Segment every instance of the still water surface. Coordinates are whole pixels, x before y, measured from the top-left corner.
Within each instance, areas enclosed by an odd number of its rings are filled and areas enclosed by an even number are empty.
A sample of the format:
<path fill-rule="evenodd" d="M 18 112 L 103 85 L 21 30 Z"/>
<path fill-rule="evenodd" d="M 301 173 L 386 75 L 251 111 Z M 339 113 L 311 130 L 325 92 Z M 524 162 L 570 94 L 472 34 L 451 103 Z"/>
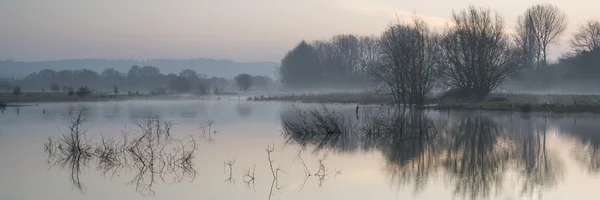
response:
<path fill-rule="evenodd" d="M 322 105 L 268 102 L 179 100 L 181 101 L 135 101 L 80 103 L 44 103 L 31 107 L 7 108 L 0 117 L 0 199 L 96 199 L 100 200 L 109 199 L 596 199 L 597 185 L 600 185 L 600 117 L 588 114 L 569 115 L 496 112 L 396 112 L 373 106 L 361 107 L 358 120 L 355 113 L 355 105 L 328 105 L 329 114 L 322 119 L 335 125 L 314 124 L 313 108 L 322 111 Z M 172 123 L 169 139 L 147 142 L 141 141 L 138 150 L 126 149 L 118 154 L 99 150 L 102 145 L 131 143 L 144 129 L 136 126 L 158 116 L 164 122 Z M 57 157 L 61 135 L 70 133 L 68 127 L 80 109 L 86 109 L 82 114 L 86 121 L 80 126 L 85 133 L 83 138 L 90 147 L 87 155 L 74 157 Z M 54 139 L 54 153 L 45 150 L 49 137 Z M 123 133 L 129 134 L 129 142 L 124 142 Z M 135 155 L 143 155 L 137 161 Z"/>

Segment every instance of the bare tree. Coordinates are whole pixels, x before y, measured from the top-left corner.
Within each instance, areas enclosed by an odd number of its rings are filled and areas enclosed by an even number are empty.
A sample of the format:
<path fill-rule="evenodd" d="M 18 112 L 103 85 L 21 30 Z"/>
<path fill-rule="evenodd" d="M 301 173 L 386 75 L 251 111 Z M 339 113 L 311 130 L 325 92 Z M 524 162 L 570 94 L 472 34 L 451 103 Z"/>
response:
<path fill-rule="evenodd" d="M 371 67 L 376 66 L 381 61 L 382 55 L 382 51 L 379 38 L 367 36 L 364 36 L 359 38 L 359 50 L 360 56 L 359 71 L 366 77 L 368 77 L 370 72 Z"/>
<path fill-rule="evenodd" d="M 508 38 L 503 32 L 504 24 L 502 18 L 496 14 L 492 14 L 491 9 L 483 9 L 472 6 L 467 9 L 453 14 L 454 27 L 448 27 L 441 43 L 447 64 L 444 68 L 443 79 L 447 85 L 453 89 L 458 90 L 467 95 L 473 100 L 481 100 L 506 80 L 511 75 L 517 72 L 520 66 L 521 53 L 512 46 Z"/>
<path fill-rule="evenodd" d="M 533 17 L 519 17 L 517 25 L 515 29 L 517 31 L 514 35 L 514 40 L 516 44 L 519 48 L 523 55 L 522 64 L 530 69 L 534 69 L 540 62 L 540 46 L 537 39 L 533 25 Z"/>
<path fill-rule="evenodd" d="M 533 42 L 537 47 L 531 47 L 536 53 L 537 66 L 543 65 L 543 66 L 547 65 L 547 49 L 549 45 L 558 42 L 561 36 L 567 28 L 567 17 L 565 13 L 560 10 L 557 6 L 550 4 L 540 4 L 529 7 L 526 11 L 524 15 L 518 17 L 517 28 L 518 35 L 523 38 L 521 40 Z M 532 43 L 527 43 L 525 44 L 529 45 Z"/>
<path fill-rule="evenodd" d="M 590 51 L 600 48 L 600 21 L 594 20 L 590 20 L 580 26 L 576 33 L 575 32 L 570 40 L 571 47 L 577 52 Z"/>
<path fill-rule="evenodd" d="M 393 95 L 396 104 L 421 105 L 424 103 L 425 95 L 430 92 L 434 85 L 436 79 L 435 75 L 438 68 L 437 58 L 439 58 L 441 52 L 438 43 L 438 35 L 430 31 L 426 23 L 422 19 L 415 18 L 412 24 L 403 24 L 399 22 L 390 26 L 381 36 L 381 51 L 383 55 L 383 60 L 373 70 L 373 74 L 377 80 L 389 90 Z"/>

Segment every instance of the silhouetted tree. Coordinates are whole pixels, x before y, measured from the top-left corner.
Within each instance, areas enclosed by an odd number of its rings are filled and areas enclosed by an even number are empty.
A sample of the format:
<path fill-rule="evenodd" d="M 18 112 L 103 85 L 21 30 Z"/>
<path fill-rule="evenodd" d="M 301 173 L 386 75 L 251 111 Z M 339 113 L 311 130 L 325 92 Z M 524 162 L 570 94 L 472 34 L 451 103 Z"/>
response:
<path fill-rule="evenodd" d="M 53 92 L 58 92 L 60 91 L 60 87 L 57 83 L 53 83 L 50 87 L 50 90 Z"/>
<path fill-rule="evenodd" d="M 122 73 L 113 68 L 108 68 L 103 71 L 102 70 L 101 76 L 103 80 L 106 84 L 122 84 L 125 79 L 125 75 Z"/>
<path fill-rule="evenodd" d="M 575 32 L 570 40 L 571 47 L 573 48 L 575 52 L 580 53 L 584 51 L 592 51 L 596 49 L 600 48 L 600 21 L 596 20 L 589 20 L 578 28 L 577 32 Z"/>
<path fill-rule="evenodd" d="M 177 92 L 189 92 L 191 89 L 191 84 L 189 80 L 182 76 L 173 76 L 175 77 L 170 77 L 169 84 L 169 89 L 170 89 Z"/>
<path fill-rule="evenodd" d="M 21 95 L 22 91 L 21 87 L 19 86 L 17 86 L 13 88 L 13 92 L 12 92 L 14 96 L 18 96 Z"/>
<path fill-rule="evenodd" d="M 271 83 L 272 85 L 272 79 L 270 77 L 266 76 L 252 76 L 252 82 L 254 86 L 259 87 L 264 89 L 268 89 L 268 87 Z"/>
<path fill-rule="evenodd" d="M 253 84 L 252 80 L 252 76 L 248 74 L 239 74 L 234 78 L 239 88 L 244 91 L 248 91 Z"/>
<path fill-rule="evenodd" d="M 68 90 L 68 95 L 70 96 L 74 96 L 75 94 L 75 92 L 73 88 L 71 87 L 69 87 Z"/>
<path fill-rule="evenodd" d="M 11 87 L 9 82 L 7 81 L 1 81 L 0 84 L 0 90 L 10 91 Z"/>
<path fill-rule="evenodd" d="M 517 28 L 521 32 L 520 36 L 525 37 L 527 41 L 530 41 L 538 47 L 530 47 L 535 50 L 537 65 L 547 66 L 547 49 L 550 44 L 558 42 L 561 36 L 567 28 L 567 17 L 557 6 L 549 4 L 539 4 L 530 7 L 526 10 L 524 15 L 518 17 Z"/>
<path fill-rule="evenodd" d="M 467 9 L 453 14 L 452 22 L 456 25 L 448 28 L 442 41 L 442 47 L 444 51 L 444 57 L 446 64 L 443 71 L 443 81 L 451 88 L 465 91 L 474 100 L 482 100 L 492 91 L 505 81 L 508 77 L 517 72 L 520 67 L 521 55 L 509 42 L 508 38 L 503 32 L 504 25 L 501 17 L 492 13 L 489 9 L 483 9 L 472 6 Z"/>
<path fill-rule="evenodd" d="M 439 36 L 431 32 L 424 21 L 419 19 L 414 19 L 413 24 L 395 24 L 389 27 L 381 36 L 381 41 L 383 57 L 383 61 L 373 69 L 373 73 L 377 80 L 384 85 L 393 94 L 395 104 L 421 105 L 425 103 L 425 96 L 431 91 L 435 84 L 437 78 L 441 54 L 441 50 L 438 44 Z"/>
<path fill-rule="evenodd" d="M 78 88 L 77 93 L 76 91 L 77 96 L 82 97 L 86 96 L 90 94 L 91 94 L 91 90 L 86 86 L 81 86 L 83 87 Z"/>
<path fill-rule="evenodd" d="M 281 62 L 281 66 L 279 70 L 281 80 L 285 85 L 289 86 L 293 86 L 297 87 L 304 84 L 315 84 L 320 81 L 322 76 L 322 72 L 317 64 L 317 58 L 315 53 L 315 49 L 309 44 L 303 40 L 293 49 L 287 53 Z"/>

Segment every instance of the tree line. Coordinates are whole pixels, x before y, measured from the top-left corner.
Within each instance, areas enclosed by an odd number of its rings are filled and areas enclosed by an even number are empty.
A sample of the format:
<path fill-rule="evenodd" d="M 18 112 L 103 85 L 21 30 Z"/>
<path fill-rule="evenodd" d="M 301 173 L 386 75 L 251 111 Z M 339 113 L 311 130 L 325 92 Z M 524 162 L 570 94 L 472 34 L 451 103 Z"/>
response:
<path fill-rule="evenodd" d="M 478 101 L 482 100 L 491 92 L 508 82 L 514 86 L 541 85 L 545 82 L 559 82 L 571 79 L 593 81 L 600 84 L 600 67 L 600 21 L 591 20 L 581 25 L 570 39 L 571 51 L 564 54 L 557 63 L 548 63 L 547 50 L 563 36 L 567 26 L 567 15 L 557 7 L 550 4 L 538 4 L 530 7 L 519 17 L 513 33 L 509 32 L 502 17 L 491 9 L 472 6 L 460 11 L 454 12 L 450 21 L 443 31 L 432 31 L 427 22 L 415 16 L 411 22 L 398 21 L 390 25 L 377 37 L 346 35 L 337 35 L 328 40 L 319 40 L 312 42 L 302 41 L 286 54 L 282 60 L 279 72 L 282 83 L 291 88 L 361 84 L 372 84 L 390 93 L 398 104 L 419 105 L 424 104 L 426 97 L 436 91 L 459 96 L 469 100 Z"/>
<path fill-rule="evenodd" d="M 191 69 L 184 69 L 178 74 L 171 73 L 163 75 L 157 67 L 149 66 L 141 66 L 133 65 L 125 74 L 113 68 L 108 68 L 99 73 L 89 69 L 69 70 L 63 70 L 57 71 L 50 69 L 44 69 L 38 72 L 32 73 L 22 79 L 10 80 L 0 80 L 0 89 L 9 90 L 14 90 L 18 88 L 20 94 L 21 89 L 32 91 L 64 92 L 77 91 L 81 88 L 85 88 L 109 91 L 116 94 L 129 91 L 144 92 L 149 92 L 163 94 L 169 92 L 176 93 L 217 94 L 239 89 L 247 92 L 252 86 L 256 89 L 267 89 L 272 83 L 271 77 L 265 76 L 253 76 L 249 74 L 241 74 L 232 80 L 216 76 L 210 77 L 207 75 Z"/>

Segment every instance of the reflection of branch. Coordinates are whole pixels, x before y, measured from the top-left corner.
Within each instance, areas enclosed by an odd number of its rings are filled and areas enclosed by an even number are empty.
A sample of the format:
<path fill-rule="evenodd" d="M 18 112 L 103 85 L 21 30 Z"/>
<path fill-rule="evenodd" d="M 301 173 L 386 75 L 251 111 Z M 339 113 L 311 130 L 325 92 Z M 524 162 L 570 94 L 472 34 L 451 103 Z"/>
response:
<path fill-rule="evenodd" d="M 334 169 L 336 173 L 335 172 L 335 177 L 337 177 L 337 175 L 341 175 L 342 173 L 342 171 L 337 169 Z"/>
<path fill-rule="evenodd" d="M 322 159 L 318 161 L 319 165 L 319 169 L 315 175 L 315 176 L 319 178 L 319 187 L 321 187 L 323 182 L 325 179 L 327 175 L 327 171 L 325 165 L 324 166 L 323 161 Z"/>
<path fill-rule="evenodd" d="M 274 185 L 277 190 L 280 190 L 287 186 L 287 185 L 280 186 L 279 183 L 278 178 L 279 172 L 282 172 L 287 174 L 288 173 L 284 171 L 281 166 L 279 166 L 276 168 L 273 167 L 274 160 L 272 159 L 271 154 L 273 151 L 274 153 L 274 145 L 272 146 L 267 146 L 267 148 L 266 148 L 269 164 L 272 174 L 273 180 L 269 194 L 269 199 L 270 199 L 272 195 L 272 192 Z"/>
<path fill-rule="evenodd" d="M 70 133 L 63 133 L 61 138 L 55 139 L 50 137 L 44 145 L 44 151 L 49 155 L 47 164 L 51 167 L 58 165 L 61 169 L 67 167 L 71 172 L 71 179 L 77 188 L 82 190 L 82 185 L 79 176 L 83 167 L 87 166 L 87 162 L 92 159 L 97 161 L 97 170 L 102 171 L 104 176 L 111 173 L 111 177 L 126 167 L 137 172 L 128 184 L 135 185 L 136 191 L 143 193 L 155 194 L 151 187 L 159 180 L 165 181 L 168 175 L 173 182 L 180 182 L 188 177 L 195 178 L 196 172 L 193 165 L 197 148 L 196 141 L 192 135 L 186 141 L 172 138 L 169 132 L 174 123 L 163 120 L 159 117 L 150 118 L 138 124 L 138 134 L 132 134 L 128 131 L 122 131 L 120 142 L 102 134 L 99 142 L 90 144 L 86 138 L 85 130 L 82 126 L 84 121 L 82 111 L 74 118 L 69 126 Z"/>
<path fill-rule="evenodd" d="M 224 165 L 227 165 L 229 168 L 229 176 L 225 181 L 231 184 L 235 184 L 235 180 L 232 175 L 233 168 L 232 170 L 232 168 L 236 161 L 235 160 L 234 158 L 233 160 L 229 160 L 224 162 Z"/>
<path fill-rule="evenodd" d="M 305 171 L 305 176 L 307 176 L 307 177 L 311 176 L 311 174 L 309 170 L 301 156 L 301 152 L 300 151 L 297 157 L 299 161 L 303 166 Z"/>
<path fill-rule="evenodd" d="M 268 156 L 269 165 L 272 173 L 272 174 L 274 180 L 276 178 L 276 174 L 274 169 L 273 166 L 273 161 L 271 157 L 271 154 L 274 150 L 274 145 L 273 147 L 269 146 L 266 149 Z"/>
<path fill-rule="evenodd" d="M 214 133 L 214 135 L 218 134 L 216 130 L 212 130 L 212 125 L 214 124 L 214 120 L 210 119 L 208 119 L 205 125 L 200 125 L 200 128 L 202 132 L 202 137 L 207 140 L 206 141 L 207 143 L 211 143 L 215 141 L 213 140 L 212 136 Z"/>
<path fill-rule="evenodd" d="M 252 188 L 256 194 L 255 183 L 255 169 L 256 165 L 253 165 L 252 170 L 250 170 L 250 168 L 244 170 L 244 173 L 243 180 L 246 185 L 246 186 L 248 189 Z"/>

